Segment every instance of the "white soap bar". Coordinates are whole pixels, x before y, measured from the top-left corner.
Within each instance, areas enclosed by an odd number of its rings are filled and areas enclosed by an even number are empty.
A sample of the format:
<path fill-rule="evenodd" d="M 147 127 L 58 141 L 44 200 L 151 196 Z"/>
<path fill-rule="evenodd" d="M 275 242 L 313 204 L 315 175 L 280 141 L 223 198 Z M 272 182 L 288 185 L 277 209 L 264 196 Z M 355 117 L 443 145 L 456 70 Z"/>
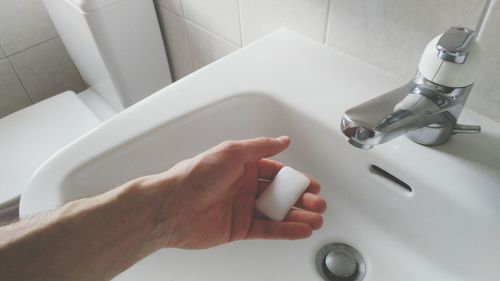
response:
<path fill-rule="evenodd" d="M 255 204 L 256 209 L 269 218 L 274 221 L 282 221 L 310 184 L 309 178 L 297 171 L 289 167 L 283 167 L 278 173 L 268 187 L 258 199 L 256 205 Z"/>

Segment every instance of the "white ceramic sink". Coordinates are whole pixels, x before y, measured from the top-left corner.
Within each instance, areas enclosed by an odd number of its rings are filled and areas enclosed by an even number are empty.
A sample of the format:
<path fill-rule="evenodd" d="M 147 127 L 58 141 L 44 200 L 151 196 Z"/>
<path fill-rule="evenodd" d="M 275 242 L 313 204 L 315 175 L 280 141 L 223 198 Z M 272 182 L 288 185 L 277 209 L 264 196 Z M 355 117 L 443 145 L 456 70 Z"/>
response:
<path fill-rule="evenodd" d="M 224 140 L 268 136 L 290 135 L 294 144 L 278 159 L 317 178 L 323 185 L 322 193 L 329 205 L 323 228 L 306 241 L 253 241 L 239 242 L 206 251 L 161 250 L 120 275 L 116 280 L 215 281 L 228 280 L 249 281 L 262 280 L 322 280 L 315 267 L 315 256 L 321 247 L 332 242 L 343 242 L 353 246 L 362 254 L 367 263 L 366 281 L 409 280 L 498 280 L 500 271 L 500 125 L 468 110 L 464 112 L 464 122 L 483 125 L 483 134 L 455 136 L 448 144 L 435 148 L 420 146 L 403 137 L 368 151 L 358 150 L 348 145 L 338 127 L 344 111 L 362 101 L 390 90 L 403 82 L 374 67 L 288 31 L 280 31 L 209 66 L 164 89 L 114 118 L 84 138 L 60 152 L 39 169 L 21 200 L 21 215 L 26 216 L 58 206 L 74 199 L 101 193 L 135 177 L 165 170 L 177 162 L 200 152 Z M 405 182 L 411 187 L 412 192 L 370 171 L 370 165 L 377 165 Z"/>

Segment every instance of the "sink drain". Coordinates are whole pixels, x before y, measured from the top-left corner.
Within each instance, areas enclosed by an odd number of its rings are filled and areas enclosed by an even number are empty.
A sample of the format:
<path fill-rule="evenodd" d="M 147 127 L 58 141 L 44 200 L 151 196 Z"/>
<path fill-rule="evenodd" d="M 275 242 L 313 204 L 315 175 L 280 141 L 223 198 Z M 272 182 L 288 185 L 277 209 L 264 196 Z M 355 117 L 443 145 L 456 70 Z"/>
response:
<path fill-rule="evenodd" d="M 362 256 L 357 250 L 347 244 L 337 243 L 333 243 L 325 246 L 318 252 L 316 259 L 316 266 L 318 271 L 325 281 L 360 281 L 364 278 L 366 270 L 366 265 Z"/>

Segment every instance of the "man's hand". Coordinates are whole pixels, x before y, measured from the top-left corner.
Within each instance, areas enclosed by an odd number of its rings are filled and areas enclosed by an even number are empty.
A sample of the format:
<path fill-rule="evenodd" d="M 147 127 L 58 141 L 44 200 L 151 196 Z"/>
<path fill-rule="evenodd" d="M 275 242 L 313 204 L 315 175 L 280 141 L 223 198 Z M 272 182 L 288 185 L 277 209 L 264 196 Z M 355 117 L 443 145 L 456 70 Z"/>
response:
<path fill-rule="evenodd" d="M 311 178 L 311 184 L 299 200 L 295 208 L 288 215 L 283 222 L 273 222 L 258 214 L 254 208 L 255 201 L 282 167 L 282 164 L 265 158 L 278 154 L 289 146 L 291 140 L 287 137 L 275 138 L 261 138 L 249 140 L 225 142 L 193 158 L 180 163 L 165 173 L 148 177 L 143 184 L 160 187 L 165 184 L 165 209 L 162 223 L 165 227 L 165 247 L 172 247 L 190 249 L 203 249 L 242 239 L 301 239 L 309 237 L 313 230 L 319 229 L 322 224 L 322 214 L 326 208 L 326 201 L 319 197 L 320 185 Z"/>
<path fill-rule="evenodd" d="M 299 200 L 295 209 L 290 212 L 284 222 L 272 222 L 254 211 L 254 201 L 283 166 L 279 163 L 264 159 L 283 151 L 291 141 L 286 137 L 280 139 L 262 138 L 252 140 L 226 142 L 189 160 L 184 161 L 164 173 L 137 179 L 101 195 L 72 202 L 58 209 L 0 228 L 0 271 L 4 280 L 109 280 L 132 265 L 159 249 L 171 247 L 190 249 L 202 249 L 242 239 L 299 239 L 307 237 L 322 224 L 321 214 L 326 208 L 326 202 L 318 196 L 320 185 L 312 179 L 307 191 Z"/>

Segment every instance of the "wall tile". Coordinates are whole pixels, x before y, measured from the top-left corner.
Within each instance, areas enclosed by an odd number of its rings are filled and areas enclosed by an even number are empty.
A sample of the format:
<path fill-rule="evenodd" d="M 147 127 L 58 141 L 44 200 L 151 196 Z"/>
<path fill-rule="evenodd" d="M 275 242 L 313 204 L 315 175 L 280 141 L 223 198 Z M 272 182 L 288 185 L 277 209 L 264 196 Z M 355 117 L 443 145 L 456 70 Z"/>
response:
<path fill-rule="evenodd" d="M 159 10 L 160 18 L 160 22 L 164 35 L 170 66 L 175 81 L 187 75 L 193 71 L 193 66 L 189 51 L 186 29 L 186 24 L 183 18 L 176 15 L 170 11 L 160 6 Z"/>
<path fill-rule="evenodd" d="M 214 61 L 238 49 L 239 47 L 232 43 L 212 33 L 202 29 L 188 22 L 186 23 L 189 46 L 194 69 L 198 69 L 213 62 Z"/>
<path fill-rule="evenodd" d="M 163 7 L 178 15 L 183 15 L 181 0 L 156 0 L 159 6 Z"/>
<path fill-rule="evenodd" d="M 7 59 L 2 59 L 0 62 L 0 118 L 1 118 L 27 106 L 32 105 L 25 91 L 19 81 L 16 75 L 10 65 Z"/>
<path fill-rule="evenodd" d="M 479 39 L 483 52 L 488 56 L 483 58 L 483 64 L 480 78 L 476 82 L 468 101 L 467 106 L 476 111 L 500 123 L 500 92 L 499 88 L 500 68 L 499 69 L 500 61 L 500 1 L 494 0 L 486 18 Z"/>
<path fill-rule="evenodd" d="M 57 36 L 57 32 L 50 19 L 42 1 L 43 0 L 0 0 L 0 43 L 6 54 L 10 55 L 40 43 L 48 40 Z"/>
<path fill-rule="evenodd" d="M 325 42 L 325 36 L 327 23 L 329 0 L 240 0 L 241 8 L 243 45 L 246 45 L 282 27 L 286 27 L 296 31 L 304 35 L 321 42 Z"/>
<path fill-rule="evenodd" d="M 238 0 L 182 0 L 182 4 L 185 17 L 189 20 L 219 35 L 237 45 L 241 45 L 241 36 L 239 12 L 239 5 Z"/>
<path fill-rule="evenodd" d="M 330 23 L 327 44 L 395 74 L 407 77 L 412 75 L 416 70 L 421 55 L 426 44 L 435 36 L 447 30 L 450 26 L 461 25 L 475 29 L 480 19 L 485 6 L 486 0 L 432 0 L 412 1 L 390 0 L 332 0 L 332 13 L 330 17 Z"/>
<path fill-rule="evenodd" d="M 9 58 L 22 83 L 34 102 L 36 102 L 68 90 L 79 92 L 83 90 L 84 86 L 77 70 L 62 43 L 61 39 L 57 38 L 15 55 Z"/>

